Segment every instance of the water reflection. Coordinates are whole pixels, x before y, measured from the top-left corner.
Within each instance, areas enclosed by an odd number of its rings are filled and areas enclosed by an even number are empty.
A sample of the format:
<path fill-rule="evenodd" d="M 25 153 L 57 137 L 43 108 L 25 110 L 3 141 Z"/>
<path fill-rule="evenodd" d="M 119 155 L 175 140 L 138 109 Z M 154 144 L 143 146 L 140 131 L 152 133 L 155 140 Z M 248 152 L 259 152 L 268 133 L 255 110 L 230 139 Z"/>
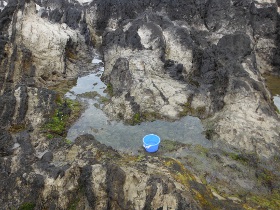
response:
<path fill-rule="evenodd" d="M 273 99 L 274 103 L 280 112 L 280 96 L 278 95 L 276 96 L 274 96 Z"/>

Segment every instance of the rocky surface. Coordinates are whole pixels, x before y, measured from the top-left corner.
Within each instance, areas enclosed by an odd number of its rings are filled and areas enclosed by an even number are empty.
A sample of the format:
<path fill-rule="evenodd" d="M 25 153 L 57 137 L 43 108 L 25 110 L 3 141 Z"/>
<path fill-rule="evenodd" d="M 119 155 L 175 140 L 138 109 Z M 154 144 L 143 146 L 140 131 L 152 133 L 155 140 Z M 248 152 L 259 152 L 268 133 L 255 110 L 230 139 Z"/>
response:
<path fill-rule="evenodd" d="M 43 209 L 47 208 L 58 209 L 168 209 L 203 209 L 207 208 L 208 202 L 212 207 L 232 209 L 243 208 L 229 200 L 221 200 L 211 195 L 211 191 L 202 184 L 196 181 L 196 178 L 176 160 L 169 158 L 165 158 L 149 157 L 144 155 L 136 157 L 130 156 L 122 156 L 117 152 L 97 142 L 93 136 L 85 135 L 78 138 L 74 144 L 70 146 L 66 144 L 61 139 L 57 139 L 49 147 L 53 152 L 47 151 L 40 154 L 36 154 L 31 143 L 32 140 L 28 132 L 23 132 L 17 136 L 15 145 L 5 145 L 5 150 L 9 150 L 12 152 L 2 157 L 5 160 L 1 166 L 1 185 L 0 185 L 2 209 L 8 209 L 21 206 L 28 204 L 33 205 L 37 209 Z M 1 136 L 1 144 L 11 136 L 5 137 Z"/>
<path fill-rule="evenodd" d="M 225 1 L 215 0 L 211 1 L 157 0 L 148 1 L 106 0 L 80 1 L 10 0 L 4 9 L 0 2 L 0 193 L 1 209 L 197 209 L 280 209 L 279 176 L 279 117 L 272 104 L 272 97 L 266 86 L 263 74 L 279 74 L 278 6 L 276 1 Z M 92 46 L 99 47 L 103 53 L 105 68 L 103 78 L 112 97 L 104 109 L 112 118 L 119 118 L 130 122 L 160 118 L 171 120 L 190 114 L 202 118 L 205 125 L 207 137 L 213 140 L 213 148 L 207 149 L 200 146 L 184 145 L 164 140 L 159 153 L 152 155 L 139 150 L 139 156 L 122 154 L 97 142 L 92 135 L 79 136 L 74 143 L 70 143 L 64 138 L 67 126 L 78 115 L 72 102 L 61 99 L 61 92 L 58 87 L 69 88 L 69 80 L 75 78 L 82 71 L 89 71 L 93 68 L 90 59 Z"/>
<path fill-rule="evenodd" d="M 106 15 L 106 10 L 101 13 L 95 26 L 99 26 L 101 19 L 108 23 L 103 38 L 105 69 L 103 78 L 113 90 L 112 102 L 105 107 L 105 111 L 116 118 L 120 117 L 129 121 L 137 114 L 145 120 L 147 115 L 159 116 L 163 118 L 174 119 L 186 114 L 190 114 L 205 118 L 205 126 L 211 133 L 212 139 L 225 141 L 234 147 L 268 157 L 279 152 L 279 119 L 272 105 L 272 99 L 261 74 L 273 72 L 278 75 L 278 69 L 275 65 L 277 46 L 277 21 L 278 15 L 276 2 L 253 2 L 249 1 L 235 2 L 226 1 L 222 3 L 218 1 L 212 1 L 205 4 L 198 4 L 178 1 L 174 3 L 158 1 L 158 4 L 148 3 L 127 3 L 135 6 L 122 7 L 116 3 L 111 6 L 111 10 L 116 9 L 114 15 Z M 245 17 L 241 21 L 240 16 Z"/>
<path fill-rule="evenodd" d="M 0 86 L 2 100 L 0 101 L 1 111 L 1 126 L 8 126 L 12 124 L 24 123 L 30 120 L 39 123 L 44 119 L 42 112 L 46 114 L 48 108 L 48 104 L 53 102 L 55 94 L 45 88 L 49 85 L 52 85 L 64 79 L 75 78 L 78 74 L 78 66 L 80 66 L 81 60 L 90 62 L 88 55 L 84 37 L 77 31 L 72 30 L 65 24 L 54 24 L 37 16 L 34 2 L 26 3 L 19 3 L 12 0 L 0 15 L 1 23 L 1 41 L 0 45 L 1 51 L 0 59 L 1 63 L 0 76 L 1 85 Z M 42 114 L 32 115 L 34 111 Z M 41 104 L 40 108 L 36 108 L 37 104 Z M 79 61 L 76 60 L 79 56 Z"/>

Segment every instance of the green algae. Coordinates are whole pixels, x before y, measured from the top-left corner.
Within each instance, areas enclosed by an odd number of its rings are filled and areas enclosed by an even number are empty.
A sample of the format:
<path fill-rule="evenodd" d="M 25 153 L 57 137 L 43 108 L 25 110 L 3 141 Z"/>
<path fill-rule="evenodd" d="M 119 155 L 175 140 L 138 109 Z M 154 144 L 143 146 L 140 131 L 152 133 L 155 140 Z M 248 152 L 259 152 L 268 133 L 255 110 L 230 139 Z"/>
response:
<path fill-rule="evenodd" d="M 23 203 L 18 209 L 19 210 L 31 210 L 35 209 L 35 205 L 36 206 L 34 203 L 26 202 L 27 203 Z"/>
<path fill-rule="evenodd" d="M 65 99 L 63 103 L 61 99 L 62 98 L 58 97 L 56 101 L 57 105 L 57 109 L 54 110 L 54 112 L 47 122 L 42 126 L 43 130 L 47 133 L 47 138 L 50 139 L 54 138 L 56 136 L 65 136 L 67 131 L 67 129 L 73 121 L 79 117 L 82 108 L 81 104 L 77 101 L 69 99 Z"/>
<path fill-rule="evenodd" d="M 93 99 L 98 96 L 100 96 L 98 92 L 96 91 L 92 91 L 90 92 L 86 92 L 81 94 L 77 94 L 78 97 L 89 98 L 89 99 Z"/>
<path fill-rule="evenodd" d="M 256 209 L 275 210 L 279 210 L 280 208 L 280 193 L 278 192 L 274 192 L 268 195 L 267 194 L 263 195 L 252 195 L 247 197 L 249 198 L 246 198 L 246 203 L 243 205 L 245 209 L 250 210 Z"/>

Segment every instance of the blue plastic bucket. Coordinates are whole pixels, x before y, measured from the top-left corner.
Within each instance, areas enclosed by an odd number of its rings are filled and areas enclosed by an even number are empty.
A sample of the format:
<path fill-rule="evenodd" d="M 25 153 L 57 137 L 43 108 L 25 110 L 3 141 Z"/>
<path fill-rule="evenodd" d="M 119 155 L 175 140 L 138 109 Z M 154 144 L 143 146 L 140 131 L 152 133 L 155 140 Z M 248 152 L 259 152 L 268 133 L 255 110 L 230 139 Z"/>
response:
<path fill-rule="evenodd" d="M 150 135 L 146 135 L 143 139 L 143 146 L 146 150 L 148 152 L 153 153 L 151 152 L 156 152 L 158 149 L 160 141 L 160 137 L 154 134 L 148 134 Z"/>

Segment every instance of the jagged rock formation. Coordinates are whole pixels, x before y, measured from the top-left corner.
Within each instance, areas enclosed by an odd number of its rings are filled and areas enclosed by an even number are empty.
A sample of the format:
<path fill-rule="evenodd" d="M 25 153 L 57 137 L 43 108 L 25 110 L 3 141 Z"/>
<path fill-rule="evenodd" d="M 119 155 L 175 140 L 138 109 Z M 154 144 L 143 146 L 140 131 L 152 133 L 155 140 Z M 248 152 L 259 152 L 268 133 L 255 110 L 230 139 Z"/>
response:
<path fill-rule="evenodd" d="M 65 24 L 54 24 L 37 16 L 34 2 L 24 4 L 24 0 L 20 3 L 12 0 L 10 3 L 0 15 L 1 23 L 1 41 L 0 45 L 1 51 L 0 59 L 1 63 L 0 76 L 1 86 L 0 84 L 1 96 L 0 106 L 1 108 L 1 126 L 8 126 L 12 124 L 19 124 L 30 120 L 34 122 L 34 115 L 29 115 L 26 113 L 32 113 L 36 103 L 43 104 L 47 107 L 47 103 L 53 103 L 51 99 L 53 93 L 44 88 L 49 85 L 65 79 L 76 77 L 78 73 L 78 68 L 77 57 L 81 60 L 87 59 L 85 40 L 79 32 L 71 29 Z M 37 108 L 38 116 L 36 117 L 39 121 L 32 125 L 36 126 L 43 118 L 44 114 L 40 113 L 49 110 Z M 44 104 L 41 98 L 46 98 L 49 102 Z"/>
<path fill-rule="evenodd" d="M 7 7 L 7 0 L 1 0 L 0 3 L 0 11 L 2 11 L 5 7 L 6 5 Z"/>
<path fill-rule="evenodd" d="M 111 103 L 105 107 L 105 111 L 117 118 L 120 117 L 130 121 L 136 113 L 142 115 L 144 119 L 149 114 L 166 118 L 175 119 L 187 113 L 205 118 L 210 117 L 205 124 L 213 139 L 225 141 L 235 147 L 267 156 L 275 154 L 279 151 L 279 119 L 273 107 L 271 98 L 261 74 L 272 72 L 278 74 L 278 69 L 276 64 L 277 56 L 277 36 L 278 32 L 277 21 L 278 15 L 276 2 L 233 1 L 210 1 L 206 3 L 193 3 L 186 1 L 167 2 L 159 1 L 144 2 L 122 1 L 112 4 L 108 10 L 109 1 L 97 2 L 97 17 L 96 27 L 100 30 L 105 30 L 103 38 L 105 69 L 103 79 L 112 87 L 114 96 Z M 121 5 L 127 3 L 125 7 Z M 240 20 L 240 16 L 245 17 Z"/>
<path fill-rule="evenodd" d="M 279 171 L 271 173 L 275 163 L 260 169 L 257 161 L 245 163 L 251 157 L 229 154 L 219 151 L 230 145 L 242 150 L 255 153 L 262 157 L 276 156 L 279 151 L 279 117 L 273 108 L 270 95 L 261 74 L 266 73 L 279 74 L 278 7 L 276 1 L 227 0 L 195 1 L 175 0 L 169 1 L 153 0 L 149 1 L 105 0 L 82 1 L 10 0 L 0 14 L 0 201 L 2 210 L 28 206 L 34 209 L 194 209 L 244 209 L 248 201 L 226 198 L 240 189 L 248 194 L 263 191 L 267 193 L 278 192 Z M 79 137 L 74 144 L 68 145 L 63 137 L 48 139 L 41 129 L 42 124 L 47 121 L 57 108 L 59 99 L 57 92 L 47 89 L 51 85 L 76 77 L 81 69 L 90 69 L 90 53 L 88 47 L 101 46 L 104 55 L 105 69 L 103 78 L 108 84 L 113 95 L 110 103 L 105 106 L 105 111 L 113 117 L 129 120 L 137 113 L 144 119 L 162 118 L 174 119 L 187 114 L 195 115 L 204 119 L 208 137 L 223 143 L 220 148 L 211 152 L 198 151 L 218 165 L 212 168 L 200 169 L 193 157 L 180 157 L 183 163 L 194 172 L 207 177 L 206 184 L 219 183 L 222 191 L 226 189 L 224 197 L 213 191 L 175 159 L 142 155 L 135 157 L 119 153 L 98 143 L 92 136 L 87 135 Z M 224 186 L 223 180 L 239 176 L 237 180 Z M 250 167 L 250 173 L 240 172 Z M 236 172 L 236 176 L 227 174 Z M 221 173 L 216 175 L 217 168 Z"/>
<path fill-rule="evenodd" d="M 1 170 L 9 169 L 11 170 L 0 174 L 1 178 L 0 192 L 6 192 L 1 194 L 0 200 L 2 204 L 0 209 L 8 209 L 19 206 L 23 203 L 32 203 L 36 204 L 36 209 L 43 209 L 47 208 L 58 209 L 165 209 L 205 209 L 209 202 L 211 207 L 234 209 L 242 207 L 229 201 L 219 201 L 217 198 L 209 196 L 211 193 L 205 186 L 197 182 L 193 176 L 182 166 L 176 160 L 168 158 L 163 159 L 153 158 L 122 156 L 115 151 L 99 143 L 91 135 L 85 135 L 78 138 L 75 143 L 70 147 L 57 140 L 55 144 L 51 145 L 53 152 L 46 152 L 42 154 L 36 154 L 32 147 L 29 134 L 26 132 L 17 137 L 18 142 L 16 146 L 9 144 L 4 145 L 5 149 L 17 154 L 16 158 L 12 158 L 7 154 L 4 166 Z M 5 137 L 1 136 L 1 143 L 12 137 Z M 9 203 L 10 197 L 15 198 L 12 203 Z M 206 201 L 203 205 L 202 200 Z"/>

